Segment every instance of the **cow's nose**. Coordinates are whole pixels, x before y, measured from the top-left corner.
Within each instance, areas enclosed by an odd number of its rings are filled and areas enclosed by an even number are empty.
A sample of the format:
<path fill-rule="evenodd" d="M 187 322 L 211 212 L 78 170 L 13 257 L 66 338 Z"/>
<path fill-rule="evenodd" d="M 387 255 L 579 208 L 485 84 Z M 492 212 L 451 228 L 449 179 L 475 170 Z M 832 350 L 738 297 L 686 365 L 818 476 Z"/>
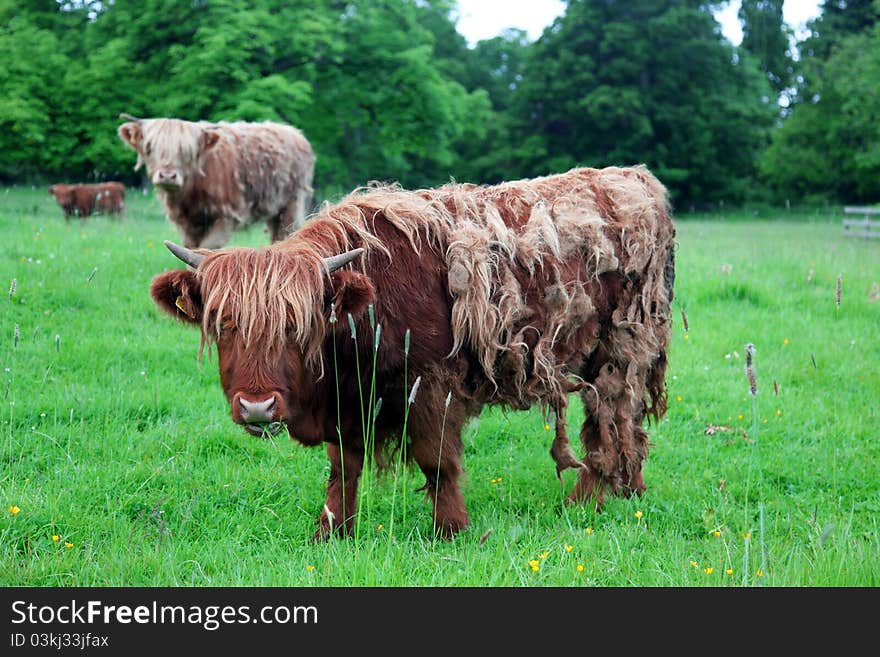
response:
<path fill-rule="evenodd" d="M 157 172 L 158 182 L 161 183 L 169 183 L 176 184 L 177 180 L 177 172 L 172 170 L 160 170 Z"/>
<path fill-rule="evenodd" d="M 239 397 L 239 410 L 242 420 L 246 422 L 273 422 L 276 406 L 276 398 L 273 396 L 261 401 L 249 401 Z"/>

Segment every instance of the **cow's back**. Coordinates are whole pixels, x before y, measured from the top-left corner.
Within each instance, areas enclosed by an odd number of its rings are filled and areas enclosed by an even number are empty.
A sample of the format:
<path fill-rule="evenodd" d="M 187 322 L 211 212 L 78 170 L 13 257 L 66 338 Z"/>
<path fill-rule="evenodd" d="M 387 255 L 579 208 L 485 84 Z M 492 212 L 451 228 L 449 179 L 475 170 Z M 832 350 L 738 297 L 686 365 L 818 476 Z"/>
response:
<path fill-rule="evenodd" d="M 672 260 L 674 233 L 665 187 L 643 166 L 620 168 L 578 168 L 562 174 L 489 186 L 452 184 L 419 193 L 448 214 L 442 248 L 445 255 L 445 281 L 452 299 L 453 354 L 461 354 L 471 365 L 472 394 L 484 402 L 499 402 L 524 409 L 537 402 L 548 403 L 565 395 L 565 377 L 588 368 L 602 336 L 610 336 L 604 347 L 620 364 L 631 360 L 628 350 L 645 355 L 640 367 L 649 371 L 659 352 L 665 353 L 672 289 L 668 274 Z"/>
<path fill-rule="evenodd" d="M 305 192 L 311 195 L 315 156 L 309 143 L 301 131 L 291 126 L 269 122 L 257 123 L 236 122 L 230 123 L 220 122 L 215 127 L 223 136 L 211 153 L 210 162 L 206 162 L 206 170 L 215 166 L 224 168 L 232 163 L 234 171 L 225 173 L 220 178 L 228 178 L 229 173 L 233 174 L 239 193 L 237 213 L 239 222 L 247 223 L 255 219 L 275 215 L 283 211 L 293 197 Z"/>

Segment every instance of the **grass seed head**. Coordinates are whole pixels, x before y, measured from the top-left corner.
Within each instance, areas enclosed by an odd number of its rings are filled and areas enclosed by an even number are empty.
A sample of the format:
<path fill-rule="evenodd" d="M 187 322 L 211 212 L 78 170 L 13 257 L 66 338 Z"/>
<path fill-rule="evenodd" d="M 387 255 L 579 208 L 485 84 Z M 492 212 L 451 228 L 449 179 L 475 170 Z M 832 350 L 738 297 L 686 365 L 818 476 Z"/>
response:
<path fill-rule="evenodd" d="M 411 390 L 408 400 L 408 404 L 411 405 L 414 403 L 417 394 L 421 379 L 421 376 L 416 378 L 416 379 Z"/>
<path fill-rule="evenodd" d="M 746 372 L 749 383 L 750 394 L 754 397 L 757 393 L 757 386 L 753 360 L 756 349 L 752 343 L 745 344 L 746 360 Z"/>

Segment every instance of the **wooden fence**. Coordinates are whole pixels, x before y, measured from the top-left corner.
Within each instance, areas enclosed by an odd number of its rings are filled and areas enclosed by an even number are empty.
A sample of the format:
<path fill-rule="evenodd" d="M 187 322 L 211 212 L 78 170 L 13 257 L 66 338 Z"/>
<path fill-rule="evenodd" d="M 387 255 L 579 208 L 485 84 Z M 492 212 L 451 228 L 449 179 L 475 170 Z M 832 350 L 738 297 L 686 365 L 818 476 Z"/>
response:
<path fill-rule="evenodd" d="M 880 238 L 880 207 L 860 206 L 845 206 L 844 211 L 843 227 L 845 235 L 868 238 Z"/>

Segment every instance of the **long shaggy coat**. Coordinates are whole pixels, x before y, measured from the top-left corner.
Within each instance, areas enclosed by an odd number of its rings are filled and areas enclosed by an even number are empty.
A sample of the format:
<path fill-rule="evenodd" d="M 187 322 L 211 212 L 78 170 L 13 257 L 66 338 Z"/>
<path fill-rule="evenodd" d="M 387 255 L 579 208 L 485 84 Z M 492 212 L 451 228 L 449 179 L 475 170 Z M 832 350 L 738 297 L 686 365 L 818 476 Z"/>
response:
<path fill-rule="evenodd" d="M 374 419 L 376 444 L 397 444 L 407 414 L 407 453 L 424 472 L 437 530 L 448 537 L 469 523 L 457 481 L 461 473 L 461 429 L 487 403 L 522 409 L 540 406 L 556 427 L 550 451 L 558 473 L 572 466 L 580 473 L 569 500 L 602 502 L 605 495 L 643 492 L 642 464 L 648 453 L 647 417 L 660 418 L 666 411 L 665 377 L 674 275 L 674 230 L 665 188 L 644 166 L 625 168 L 580 168 L 556 175 L 489 186 L 453 184 L 413 192 L 379 184 L 359 190 L 328 206 L 286 240 L 261 249 L 228 249 L 208 254 L 195 271 L 166 272 L 155 279 L 151 293 L 163 310 L 201 326 L 203 342 L 218 345 L 222 383 L 236 421 L 243 422 L 236 404 L 272 394 L 274 415 L 303 444 L 327 443 L 332 469 L 318 536 L 337 529 L 351 531 L 357 482 Z M 579 393 L 587 415 L 580 431 L 580 456 L 573 453 L 565 427 L 569 394 Z M 364 250 L 359 262 L 327 276 L 322 259 L 356 248 Z M 375 379 L 372 401 L 383 400 L 378 416 L 363 398 Z"/>

